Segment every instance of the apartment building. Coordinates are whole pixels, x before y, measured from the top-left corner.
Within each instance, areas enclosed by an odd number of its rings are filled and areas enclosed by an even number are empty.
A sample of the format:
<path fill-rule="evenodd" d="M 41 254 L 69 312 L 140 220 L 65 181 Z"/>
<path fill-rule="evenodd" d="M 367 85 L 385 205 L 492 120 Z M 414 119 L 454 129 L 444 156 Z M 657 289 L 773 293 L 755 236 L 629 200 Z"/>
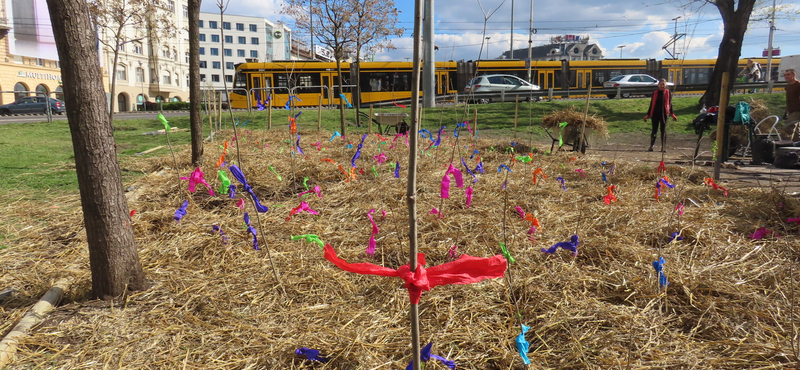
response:
<path fill-rule="evenodd" d="M 284 25 L 271 22 L 265 18 L 233 15 L 226 15 L 221 19 L 219 13 L 200 13 L 200 30 L 199 34 L 200 58 L 200 76 L 202 88 L 223 89 L 226 81 L 228 88 L 232 87 L 236 65 L 248 61 L 270 62 L 276 60 L 289 60 L 291 56 L 292 39 L 291 30 Z"/>

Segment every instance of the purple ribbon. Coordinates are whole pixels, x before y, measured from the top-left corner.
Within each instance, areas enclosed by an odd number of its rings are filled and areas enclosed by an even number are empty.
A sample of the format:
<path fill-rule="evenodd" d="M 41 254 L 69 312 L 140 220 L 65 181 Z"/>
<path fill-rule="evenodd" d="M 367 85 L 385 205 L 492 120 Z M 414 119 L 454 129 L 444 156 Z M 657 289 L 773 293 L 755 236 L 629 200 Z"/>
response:
<path fill-rule="evenodd" d="M 435 359 L 439 361 L 444 365 L 453 370 L 455 370 L 456 366 L 455 362 L 442 357 L 437 355 L 431 354 L 433 342 L 431 342 L 422 348 L 420 354 L 420 358 L 422 362 L 428 362 L 431 358 Z M 410 364 L 407 366 L 406 370 L 413 370 L 413 359 Z"/>
<path fill-rule="evenodd" d="M 244 214 L 244 221 L 247 226 L 247 231 L 251 234 L 253 235 L 253 246 L 255 250 L 260 250 L 258 246 L 257 233 L 256 229 L 252 226 L 251 227 L 249 214 L 246 211 Z"/>
<path fill-rule="evenodd" d="M 565 192 L 567 189 L 565 185 L 565 179 L 563 177 L 559 177 L 558 176 L 557 181 L 561 183 L 562 187 L 562 188 Z"/>
<path fill-rule="evenodd" d="M 174 215 L 174 220 L 178 222 L 187 214 L 187 210 L 186 209 L 188 205 L 188 200 L 185 200 L 182 206 L 177 210 L 176 211 Z"/>
<path fill-rule="evenodd" d="M 300 347 L 294 352 L 298 355 L 306 356 L 307 360 L 321 362 L 328 362 L 328 359 L 319 355 L 320 351 L 319 350 L 311 349 L 304 347 Z"/>
<path fill-rule="evenodd" d="M 552 246 L 548 249 L 542 248 L 541 251 L 550 254 L 554 254 L 559 247 L 563 249 L 568 250 L 572 252 L 572 256 L 574 257 L 578 255 L 578 249 L 579 239 L 578 235 L 573 235 L 570 242 L 563 242 L 557 243 Z"/>
<path fill-rule="evenodd" d="M 233 176 L 243 185 L 244 191 L 249 193 L 255 204 L 257 212 L 264 213 L 269 210 L 268 207 L 261 205 L 257 197 L 252 188 L 248 183 L 244 175 L 240 169 L 235 165 L 231 165 L 229 168 Z M 230 193 L 233 194 L 233 192 Z"/>
<path fill-rule="evenodd" d="M 228 239 L 225 233 L 221 230 L 220 226 L 214 225 L 212 225 L 212 234 L 215 234 L 213 233 L 218 232 L 222 239 L 224 245 L 227 245 L 228 243 Z"/>
<path fill-rule="evenodd" d="M 362 137 L 361 141 L 356 152 L 351 160 L 351 164 L 353 168 L 357 167 L 355 162 L 359 157 L 360 159 L 361 151 L 362 147 L 363 149 L 363 144 L 368 134 L 364 134 Z"/>
<path fill-rule="evenodd" d="M 470 169 L 467 165 L 463 157 L 461 159 L 462 164 L 465 168 L 468 173 L 473 176 L 473 183 L 476 183 L 477 181 L 477 177 Z"/>
<path fill-rule="evenodd" d="M 436 140 L 433 144 L 433 146 L 439 146 L 441 143 L 441 138 L 442 132 L 445 128 L 446 130 L 446 126 L 442 126 L 439 130 L 437 139 Z"/>
<path fill-rule="evenodd" d="M 231 199 L 235 199 L 236 186 L 234 185 L 229 185 L 229 198 Z"/>
<path fill-rule="evenodd" d="M 299 154 L 304 154 L 304 153 L 300 146 L 299 141 L 300 143 L 300 136 L 298 133 L 297 136 L 296 147 Z"/>
<path fill-rule="evenodd" d="M 400 165 L 398 161 L 395 167 L 395 171 L 394 176 L 397 178 L 399 178 Z"/>
<path fill-rule="evenodd" d="M 679 232 L 674 232 L 670 234 L 669 243 L 673 242 L 674 241 L 682 241 L 683 239 Z"/>

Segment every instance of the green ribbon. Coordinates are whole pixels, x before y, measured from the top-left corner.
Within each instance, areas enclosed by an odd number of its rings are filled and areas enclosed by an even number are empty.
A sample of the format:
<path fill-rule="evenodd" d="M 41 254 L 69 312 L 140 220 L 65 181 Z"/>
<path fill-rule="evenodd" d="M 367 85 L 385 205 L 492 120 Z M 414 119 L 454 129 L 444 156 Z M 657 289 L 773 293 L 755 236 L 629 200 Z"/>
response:
<path fill-rule="evenodd" d="M 272 172 L 278 177 L 279 181 L 282 181 L 282 179 L 280 175 L 274 170 L 273 166 L 269 166 L 270 171 Z"/>
<path fill-rule="evenodd" d="M 164 117 L 162 113 L 159 113 L 157 117 L 165 127 L 165 129 L 167 132 L 171 131 L 171 127 L 168 122 L 166 118 Z"/>
<path fill-rule="evenodd" d="M 308 182 L 308 177 L 304 177 L 303 184 L 303 185 L 306 191 L 307 189 L 308 191 L 307 180 Z"/>
<path fill-rule="evenodd" d="M 221 183 L 220 185 L 219 192 L 223 194 L 228 194 L 229 187 L 231 183 L 225 172 L 226 171 L 220 170 L 218 172 L 218 176 Z"/>
<path fill-rule="evenodd" d="M 302 239 L 305 239 L 306 242 L 311 243 L 316 243 L 321 249 L 324 247 L 324 243 L 320 238 L 320 237 L 314 234 L 305 234 L 303 235 L 291 236 L 291 240 L 294 241 Z"/>
<path fill-rule="evenodd" d="M 504 242 L 503 244 L 502 241 L 500 244 L 503 256 L 509 263 L 515 263 L 515 259 L 512 257 L 510 253 L 507 249 Z"/>
<path fill-rule="evenodd" d="M 514 152 L 514 148 L 510 147 L 507 147 L 506 149 L 506 153 L 507 155 L 509 151 L 513 153 Z"/>
<path fill-rule="evenodd" d="M 525 163 L 529 163 L 533 160 L 532 159 L 530 156 L 526 155 L 527 156 L 517 156 L 516 159 L 517 160 L 521 161 Z"/>
<path fill-rule="evenodd" d="M 568 125 L 568 122 L 561 122 L 563 123 L 559 123 L 559 145 L 560 147 L 564 145 L 563 140 L 562 133 L 562 129 Z"/>
<path fill-rule="evenodd" d="M 284 147 L 281 147 L 280 152 L 280 154 L 282 154 L 284 150 Z"/>
<path fill-rule="evenodd" d="M 494 151 L 494 147 L 492 145 L 490 148 L 490 152 L 489 150 L 490 153 Z"/>
<path fill-rule="evenodd" d="M 379 148 L 379 152 L 380 152 L 384 151 L 382 149 L 382 145 L 383 145 L 387 142 L 382 141 L 378 143 Z"/>
<path fill-rule="evenodd" d="M 375 178 L 379 177 L 378 176 L 378 174 L 376 170 L 376 168 L 373 164 L 372 169 L 372 171 Z"/>

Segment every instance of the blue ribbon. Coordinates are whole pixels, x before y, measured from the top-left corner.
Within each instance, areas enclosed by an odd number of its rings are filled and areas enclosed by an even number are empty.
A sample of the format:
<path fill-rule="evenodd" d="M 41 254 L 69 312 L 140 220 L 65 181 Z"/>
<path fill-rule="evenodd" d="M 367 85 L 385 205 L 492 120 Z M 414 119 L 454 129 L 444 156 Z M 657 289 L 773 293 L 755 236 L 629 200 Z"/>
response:
<path fill-rule="evenodd" d="M 348 108 L 352 108 L 352 106 L 344 94 L 340 93 L 340 97 L 344 100 Z"/>
<path fill-rule="evenodd" d="M 326 362 L 330 359 L 328 359 L 319 355 L 320 351 L 319 350 L 311 349 L 304 347 L 299 347 L 295 352 L 297 355 L 301 355 L 305 356 L 307 360 L 321 362 Z"/>
<path fill-rule="evenodd" d="M 663 272 L 663 266 L 665 263 L 665 259 L 662 257 L 660 257 L 659 260 L 653 262 L 654 269 L 658 273 L 659 277 L 659 289 L 662 290 L 669 284 L 665 275 Z"/>
<path fill-rule="evenodd" d="M 300 146 L 300 136 L 298 133 L 297 136 L 296 147 L 299 154 L 304 154 L 304 153 Z"/>
<path fill-rule="evenodd" d="M 329 142 L 332 142 L 333 141 L 335 137 L 341 137 L 341 134 L 337 131 L 336 130 L 330 139 Z"/>
<path fill-rule="evenodd" d="M 503 164 L 502 163 L 499 167 L 497 172 L 500 173 L 504 167 L 509 173 L 513 172 L 507 165 Z"/>
<path fill-rule="evenodd" d="M 433 341 L 429 343 L 421 349 L 420 355 L 420 360 L 423 362 L 428 362 L 431 358 L 435 359 L 439 361 L 444 365 L 453 370 L 455 370 L 456 366 L 455 362 L 433 354 L 431 354 Z M 406 370 L 413 370 L 413 359 L 410 364 L 407 366 Z"/>
<path fill-rule="evenodd" d="M 418 131 L 421 134 L 422 138 L 426 138 L 431 139 L 429 140 L 433 141 L 432 137 L 432 133 L 426 129 L 422 129 Z M 426 132 L 428 134 L 427 138 L 425 135 Z"/>
<path fill-rule="evenodd" d="M 608 182 L 607 177 L 605 172 L 603 172 L 602 175 L 602 180 L 607 183 Z"/>
<path fill-rule="evenodd" d="M 468 173 L 473 176 L 473 183 L 476 183 L 477 181 L 477 177 L 470 169 L 465 162 L 464 158 L 462 156 L 461 160 L 462 164 L 465 168 Z"/>
<path fill-rule="evenodd" d="M 479 151 L 478 150 L 474 150 L 471 156 L 470 155 L 470 159 L 473 159 L 474 156 L 479 154 Z"/>
<path fill-rule="evenodd" d="M 515 341 L 516 342 L 516 346 L 521 357 L 525 365 L 529 365 L 531 362 L 527 354 L 529 350 L 529 342 L 526 341 L 525 335 L 530 328 L 522 323 L 521 328 L 521 333 L 517 337 Z"/>
<path fill-rule="evenodd" d="M 679 232 L 674 232 L 670 234 L 670 239 L 668 243 L 670 243 L 674 241 L 682 241 L 683 239 Z"/>
<path fill-rule="evenodd" d="M 578 249 L 579 239 L 578 235 L 573 235 L 570 242 L 560 242 L 555 244 L 548 249 L 542 248 L 541 251 L 550 254 L 554 254 L 559 247 L 563 249 L 568 250 L 572 252 L 573 257 L 577 256 L 578 252 L 577 247 Z"/>
<path fill-rule="evenodd" d="M 565 179 L 563 177 L 559 177 L 558 176 L 557 181 L 561 183 L 562 187 L 562 188 L 565 192 L 567 189 L 565 185 Z"/>
<path fill-rule="evenodd" d="M 240 169 L 235 165 L 231 165 L 229 168 L 233 176 L 243 185 L 244 191 L 249 193 L 255 204 L 257 212 L 264 213 L 269 210 L 268 207 L 261 205 L 257 197 L 252 188 L 248 183 L 244 175 Z"/>
<path fill-rule="evenodd" d="M 230 199 L 235 199 L 236 185 L 229 185 L 229 195 Z"/>

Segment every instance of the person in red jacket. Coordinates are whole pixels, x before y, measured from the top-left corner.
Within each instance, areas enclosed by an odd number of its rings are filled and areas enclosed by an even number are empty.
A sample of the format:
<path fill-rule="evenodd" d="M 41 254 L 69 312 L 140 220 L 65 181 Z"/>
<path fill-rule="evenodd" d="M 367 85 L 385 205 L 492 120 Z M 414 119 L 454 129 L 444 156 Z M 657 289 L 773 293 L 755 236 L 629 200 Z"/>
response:
<path fill-rule="evenodd" d="M 661 151 L 665 152 L 665 142 L 666 138 L 665 133 L 667 117 L 672 117 L 675 122 L 677 118 L 672 111 L 672 103 L 670 91 L 666 89 L 666 79 L 661 79 L 658 84 L 658 89 L 653 93 L 649 109 L 647 114 L 644 118 L 645 123 L 649 117 L 652 119 L 651 141 L 648 151 L 652 151 L 659 128 L 660 126 L 661 134 Z"/>

